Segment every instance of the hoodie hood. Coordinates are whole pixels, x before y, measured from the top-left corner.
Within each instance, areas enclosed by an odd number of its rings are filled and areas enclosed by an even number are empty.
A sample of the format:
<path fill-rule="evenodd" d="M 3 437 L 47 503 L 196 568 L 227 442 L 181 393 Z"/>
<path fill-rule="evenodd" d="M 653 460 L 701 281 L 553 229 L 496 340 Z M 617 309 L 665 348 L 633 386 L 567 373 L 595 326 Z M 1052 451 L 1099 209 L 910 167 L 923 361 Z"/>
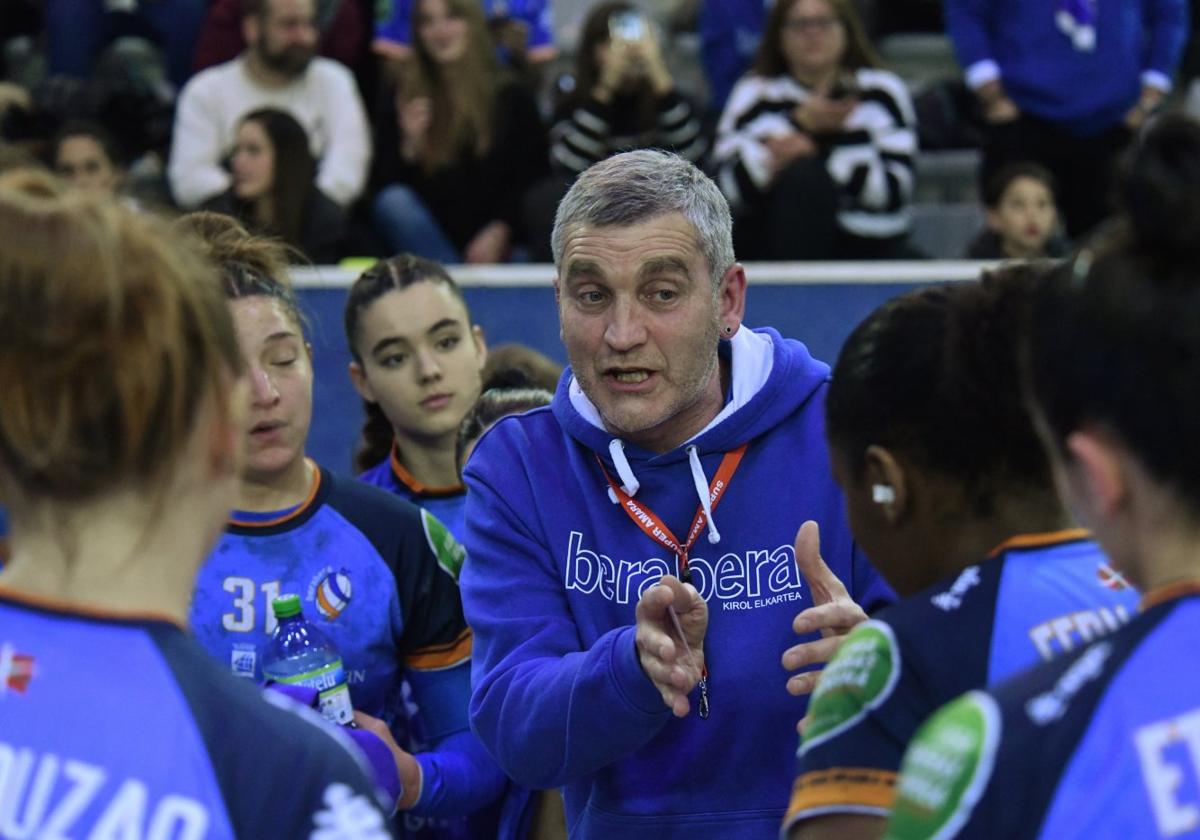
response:
<path fill-rule="evenodd" d="M 829 366 L 814 359 L 802 343 L 784 338 L 773 328 L 750 329 L 742 326 L 729 341 L 722 341 L 719 350 L 731 363 L 731 394 L 721 412 L 697 435 L 669 452 L 655 453 L 624 441 L 618 445 L 636 475 L 638 466 L 668 465 L 688 458 L 688 447 L 693 446 L 702 454 L 732 450 L 771 429 L 806 403 L 830 377 Z M 604 428 L 598 411 L 582 390 L 569 367 L 564 371 L 552 404 L 554 415 L 568 434 L 616 469 L 613 458 L 615 436 Z"/>
<path fill-rule="evenodd" d="M 703 512 L 709 544 L 720 543 L 720 533 L 713 515 L 710 482 L 700 458 L 707 454 L 729 452 L 769 431 L 802 406 L 829 378 L 829 367 L 813 359 L 800 342 L 784 340 L 774 329 L 766 328 L 756 331 L 742 327 L 730 340 L 721 342 L 717 352 L 731 366 L 731 391 L 723 408 L 699 433 L 667 453 L 654 453 L 624 441 L 605 430 L 599 412 L 583 391 L 569 368 L 565 371 L 551 407 L 567 433 L 600 456 L 614 484 L 607 489 L 610 502 L 620 504 L 616 486 L 628 497 L 635 498 L 642 485 L 639 472 L 645 475 L 664 469 L 674 472 L 676 463 L 686 459 L 690 478 L 686 483 L 692 489 Z"/>

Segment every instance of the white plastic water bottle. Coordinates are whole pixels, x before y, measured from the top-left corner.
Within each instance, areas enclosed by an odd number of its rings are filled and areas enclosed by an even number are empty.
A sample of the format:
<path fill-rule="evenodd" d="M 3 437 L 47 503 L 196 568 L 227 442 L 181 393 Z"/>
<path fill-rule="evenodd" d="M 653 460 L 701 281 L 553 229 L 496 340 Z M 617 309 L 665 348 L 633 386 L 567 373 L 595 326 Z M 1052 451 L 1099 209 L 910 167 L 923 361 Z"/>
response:
<path fill-rule="evenodd" d="M 267 678 L 283 684 L 300 685 L 319 691 L 319 708 L 323 716 L 336 723 L 344 725 L 353 722 L 353 710 L 342 658 L 332 642 L 303 616 L 298 595 L 290 594 L 274 599 L 272 605 L 278 623 L 272 637 L 266 644 L 261 656 L 263 674 Z"/>

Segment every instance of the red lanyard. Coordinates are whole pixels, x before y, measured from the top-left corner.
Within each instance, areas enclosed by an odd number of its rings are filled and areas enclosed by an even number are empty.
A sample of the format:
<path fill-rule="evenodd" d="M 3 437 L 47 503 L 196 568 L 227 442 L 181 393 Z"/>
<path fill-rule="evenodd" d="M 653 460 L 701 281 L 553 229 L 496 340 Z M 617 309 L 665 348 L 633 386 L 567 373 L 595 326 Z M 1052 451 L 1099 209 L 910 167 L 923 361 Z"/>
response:
<path fill-rule="evenodd" d="M 597 459 L 609 485 L 625 513 L 645 534 L 676 555 L 679 567 L 680 579 L 686 583 L 690 582 L 689 553 L 707 523 L 703 505 L 699 505 L 685 541 L 681 546 L 678 539 L 666 524 L 648 507 L 639 503 L 627 494 L 612 478 L 598 455 Z M 725 454 L 709 487 L 710 510 L 715 510 L 747 450 L 747 443 Z M 709 703 L 707 687 L 709 669 L 704 665 L 699 683 L 700 693 L 700 717 L 706 720 L 709 716 Z M 687 643 L 680 630 L 682 642 Z"/>
<path fill-rule="evenodd" d="M 679 565 L 680 577 L 683 582 L 690 582 L 689 553 L 705 526 L 706 520 L 703 506 L 699 505 L 685 542 L 682 546 L 674 534 L 651 509 L 632 498 L 612 478 L 597 455 L 597 459 L 611 488 L 622 508 L 630 518 L 644 533 L 677 556 Z M 744 444 L 736 449 L 726 453 L 709 487 L 710 509 L 715 510 L 745 453 L 748 444 Z"/>

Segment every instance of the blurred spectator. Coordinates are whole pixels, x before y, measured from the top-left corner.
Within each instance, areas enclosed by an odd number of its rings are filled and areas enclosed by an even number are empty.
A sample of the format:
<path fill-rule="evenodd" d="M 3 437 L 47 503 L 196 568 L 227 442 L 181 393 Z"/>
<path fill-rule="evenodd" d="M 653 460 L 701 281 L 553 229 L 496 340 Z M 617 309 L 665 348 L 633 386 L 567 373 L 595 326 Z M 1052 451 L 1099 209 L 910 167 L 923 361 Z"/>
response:
<path fill-rule="evenodd" d="M 585 21 L 576 58 L 575 90 L 558 110 L 552 132 L 551 154 L 553 165 L 574 175 L 616 152 L 642 148 L 659 148 L 674 151 L 694 163 L 702 159 L 708 147 L 691 103 L 681 92 L 663 60 L 661 46 L 651 21 L 627 0 L 610 0 L 593 5 Z"/>
<path fill-rule="evenodd" d="M 1034 159 L 1053 172 L 1061 188 L 1061 205 L 1069 236 L 1077 239 L 1107 215 L 1115 161 L 1147 116 L 1156 109 L 1169 89 L 1189 31 L 1187 0 L 983 0 L 945 0 L 945 20 L 968 83 L 979 99 L 988 126 L 980 178 L 984 185 L 1008 162 Z"/>
<path fill-rule="evenodd" d="M 551 163 L 557 173 L 537 185 L 526 202 L 525 216 L 531 242 L 531 257 L 538 261 L 550 261 L 549 240 L 557 204 L 577 175 L 594 163 L 620 151 L 643 148 L 660 148 L 673 151 L 698 164 L 709 148 L 693 104 L 682 94 L 663 59 L 661 45 L 652 23 L 631 1 L 612 0 L 592 6 L 585 20 L 577 50 L 573 90 L 556 109 L 551 135 Z"/>
<path fill-rule="evenodd" d="M 45 0 L 43 12 L 51 74 L 60 74 L 85 79 L 91 76 L 94 63 L 106 45 L 119 37 L 133 35 L 147 39 L 163 49 L 169 78 L 176 89 L 182 87 L 191 74 L 192 57 L 207 5 L 206 0 Z"/>
<path fill-rule="evenodd" d="M 1068 249 L 1058 230 L 1059 224 L 1056 200 L 1056 185 L 1053 175 L 1041 165 L 1027 162 L 1011 164 L 1000 170 L 985 187 L 983 197 L 987 208 L 986 229 L 970 244 L 966 257 L 973 259 L 1028 259 L 1065 256 Z"/>
<path fill-rule="evenodd" d="M 850 0 L 781 0 L 772 9 L 754 68 L 734 89 L 719 125 L 714 156 L 720 185 L 736 213 L 735 243 L 740 257 L 762 259 L 868 259 L 904 257 L 913 182 L 913 159 L 917 149 L 914 111 L 906 87 L 896 75 L 880 68 Z"/>
<path fill-rule="evenodd" d="M 305 129 L 314 155 L 319 161 L 317 184 L 328 197 L 343 205 L 352 202 L 363 190 L 370 157 L 370 138 L 365 112 L 352 75 L 341 64 L 315 55 L 317 37 L 314 0 L 244 0 L 243 34 L 248 47 L 239 58 L 201 72 L 186 85 L 178 101 L 168 173 L 175 200 L 182 206 L 191 208 L 229 188 L 232 176 L 221 164 L 232 147 L 238 118 L 253 109 L 271 107 L 289 112 Z"/>
<path fill-rule="evenodd" d="M 318 54 L 342 63 L 356 73 L 362 69 L 369 23 L 361 0 L 316 0 L 316 23 L 318 30 Z M 244 49 L 246 44 L 242 31 L 242 14 L 243 0 L 213 0 L 201 29 L 193 60 L 193 71 L 198 71 L 236 58 Z"/>
<path fill-rule="evenodd" d="M 759 47 L 770 0 L 703 0 L 700 5 L 699 26 L 702 47 L 701 52 L 703 67 L 709 87 L 709 109 L 717 115 L 722 111 L 734 85 L 749 68 Z"/>
<path fill-rule="evenodd" d="M 517 237 L 520 202 L 530 183 L 546 171 L 547 159 L 544 130 L 532 95 L 496 62 L 478 0 L 419 0 L 413 8 L 413 30 L 416 34 L 414 61 L 400 80 L 378 127 L 376 182 L 383 186 L 373 204 L 374 225 L 390 253 L 409 252 L 445 263 L 494 263 L 508 260 Z"/>
<path fill-rule="evenodd" d="M 205 204 L 204 208 L 236 217 L 253 233 L 277 236 L 314 264 L 333 264 L 340 258 L 346 223 L 344 210 L 322 193 L 314 181 L 317 169 L 304 128 L 287 112 L 268 108 L 250 112 L 238 124 L 231 163 L 233 182 L 228 190 Z"/>
<path fill-rule="evenodd" d="M 111 198 L 116 196 L 124 174 L 119 155 L 110 134 L 98 124 L 77 121 L 66 124 L 56 135 L 53 146 L 53 167 L 57 174 L 73 187 Z"/>
<path fill-rule="evenodd" d="M 499 60 L 518 71 L 530 63 L 541 64 L 550 61 L 558 54 L 553 41 L 550 3 L 545 0 L 480 0 L 497 47 Z M 411 55 L 412 29 L 411 22 L 415 0 L 380 0 L 388 10 L 386 15 L 378 17 L 372 49 L 388 58 L 405 59 Z"/>

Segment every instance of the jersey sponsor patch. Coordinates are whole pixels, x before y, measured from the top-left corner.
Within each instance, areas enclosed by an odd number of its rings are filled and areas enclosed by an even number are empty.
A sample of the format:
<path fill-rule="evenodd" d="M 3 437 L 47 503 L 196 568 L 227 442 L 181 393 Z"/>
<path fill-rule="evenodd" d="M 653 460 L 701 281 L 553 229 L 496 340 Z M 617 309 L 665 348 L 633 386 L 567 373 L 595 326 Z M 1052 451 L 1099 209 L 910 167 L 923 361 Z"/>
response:
<path fill-rule="evenodd" d="M 842 644 L 834 658 L 822 673 L 808 706 L 808 721 L 799 751 L 801 754 L 851 728 L 890 696 L 900 676 L 900 660 L 897 643 L 891 626 L 879 621 L 870 620 L 859 625 Z"/>
<path fill-rule="evenodd" d="M 912 838 L 950 838 L 965 824 L 983 792 L 992 770 L 1001 727 L 999 711 L 995 701 L 983 692 L 973 691 L 945 706 L 920 728 L 907 749 L 901 766 L 897 794 L 885 837 L 889 840 L 908 840 Z"/>
<path fill-rule="evenodd" d="M 230 664 L 232 673 L 236 676 L 255 679 L 257 671 L 257 649 L 252 645 L 235 643 L 230 653 L 231 660 Z"/>
<path fill-rule="evenodd" d="M 427 541 L 440 566 L 457 582 L 466 555 L 465 548 L 458 542 L 447 528 L 434 516 L 422 508 L 421 511 L 422 521 Z"/>

